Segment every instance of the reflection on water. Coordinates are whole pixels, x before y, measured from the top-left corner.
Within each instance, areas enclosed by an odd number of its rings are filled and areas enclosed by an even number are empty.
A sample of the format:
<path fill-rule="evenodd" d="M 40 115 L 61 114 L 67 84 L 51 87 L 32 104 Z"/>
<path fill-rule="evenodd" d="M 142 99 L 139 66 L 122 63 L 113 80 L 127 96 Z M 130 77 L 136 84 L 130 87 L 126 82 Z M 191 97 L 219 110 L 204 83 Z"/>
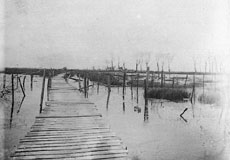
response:
<path fill-rule="evenodd" d="M 89 91 L 89 100 L 95 103 L 100 112 L 110 125 L 112 130 L 120 137 L 129 151 L 129 157 L 132 159 L 141 159 L 145 160 L 154 159 L 169 159 L 204 160 L 208 159 L 215 160 L 228 160 L 230 156 L 230 148 L 229 144 L 230 136 L 230 123 L 229 119 L 219 122 L 219 118 L 221 113 L 222 107 L 217 105 L 203 105 L 198 102 L 191 104 L 190 102 L 176 103 L 163 100 L 149 100 L 147 104 L 143 97 L 144 92 L 142 87 L 136 88 L 136 93 L 132 94 L 132 90 L 127 90 L 125 94 L 119 92 L 118 88 L 111 88 L 110 100 L 108 110 L 105 108 L 106 98 L 108 93 L 103 86 L 99 86 L 102 88 L 99 93 L 92 87 Z"/>

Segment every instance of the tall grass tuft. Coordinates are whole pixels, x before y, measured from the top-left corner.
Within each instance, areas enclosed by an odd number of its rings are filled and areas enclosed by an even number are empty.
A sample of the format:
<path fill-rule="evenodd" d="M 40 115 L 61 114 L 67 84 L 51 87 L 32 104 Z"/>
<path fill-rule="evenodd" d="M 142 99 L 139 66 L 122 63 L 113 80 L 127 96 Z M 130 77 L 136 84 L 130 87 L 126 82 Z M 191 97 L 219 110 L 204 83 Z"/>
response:
<path fill-rule="evenodd" d="M 155 88 L 147 92 L 147 98 L 164 99 L 176 102 L 183 101 L 185 97 L 186 98 L 189 98 L 190 94 L 186 89 L 170 88 Z"/>

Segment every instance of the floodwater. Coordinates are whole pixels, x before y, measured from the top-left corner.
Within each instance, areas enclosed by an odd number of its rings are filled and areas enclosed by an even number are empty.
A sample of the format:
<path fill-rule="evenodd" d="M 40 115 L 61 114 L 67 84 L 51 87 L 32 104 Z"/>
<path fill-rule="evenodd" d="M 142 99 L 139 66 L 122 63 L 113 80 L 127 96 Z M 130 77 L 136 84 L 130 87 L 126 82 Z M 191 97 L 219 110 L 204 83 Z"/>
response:
<path fill-rule="evenodd" d="M 0 111 L 2 115 L 1 120 L 4 123 L 0 123 L 1 137 L 1 144 L 5 146 L 0 147 L 1 148 L 0 152 L 1 154 L 0 159 L 10 159 L 10 155 L 14 152 L 19 142 L 19 140 L 23 138 L 29 130 L 30 128 L 33 124 L 35 120 L 35 118 L 39 113 L 39 108 L 42 82 L 42 78 L 37 76 L 34 76 L 33 81 L 33 86 L 31 90 L 30 76 L 26 75 L 25 86 L 25 92 L 26 96 L 22 102 L 23 96 L 20 86 L 21 85 L 18 85 L 18 89 L 15 90 L 15 101 L 12 119 L 12 122 L 10 122 L 11 112 L 11 93 L 10 93 L 4 96 L 6 97 L 0 99 Z M 6 75 L 6 86 L 11 89 L 11 75 Z M 3 74 L 1 74 L 1 90 L 2 88 L 2 80 Z M 18 75 L 21 76 L 21 82 L 24 76 L 24 75 Z M 15 83 L 14 84 L 16 89 L 16 78 L 14 79 Z M 22 103 L 21 107 L 20 108 L 20 103 Z M 46 94 L 44 100 L 45 102 Z"/>
<path fill-rule="evenodd" d="M 99 93 L 97 90 L 97 85 L 89 89 L 88 98 L 91 102 L 94 102 L 104 118 L 110 125 L 112 130 L 121 138 L 124 143 L 124 146 L 128 148 L 130 159 L 137 160 L 148 160 L 152 159 L 157 160 L 230 160 L 230 120 L 223 116 L 227 114 L 228 110 L 224 110 L 222 114 L 223 106 L 222 104 L 213 105 L 201 104 L 197 101 L 194 106 L 190 102 L 178 103 L 161 100 L 153 100 L 148 102 L 148 106 L 145 107 L 143 95 L 143 89 L 139 87 L 138 104 L 137 101 L 136 87 L 131 91 L 130 87 L 127 86 L 124 101 L 122 94 L 122 87 L 118 88 L 111 88 L 110 98 L 108 108 L 106 106 L 107 96 L 108 92 L 106 87 L 102 86 L 99 87 Z M 183 114 L 184 119 L 179 116 L 186 108 L 188 108 L 184 115 Z"/>
<path fill-rule="evenodd" d="M 124 146 L 128 148 L 130 160 L 148 160 L 152 159 L 157 160 L 226 160 L 230 159 L 230 122 L 229 117 L 225 116 L 230 113 L 228 109 L 224 108 L 224 104 L 212 105 L 204 105 L 197 102 L 193 105 L 189 102 L 179 103 L 169 102 L 162 100 L 153 100 L 148 102 L 148 106 L 145 106 L 143 95 L 143 89 L 139 87 L 138 99 L 137 96 L 136 87 L 133 87 L 133 91 L 127 86 L 123 100 L 122 88 L 111 88 L 111 92 L 108 107 L 106 107 L 107 96 L 108 92 L 106 86 L 99 86 L 99 93 L 96 85 L 90 88 L 88 94 L 88 99 L 95 104 L 105 120 L 110 124 L 111 130 L 117 134 L 122 140 Z M 4 122 L 0 127 L 4 129 L 4 147 L 5 159 L 7 159 L 11 153 L 13 153 L 20 139 L 24 137 L 26 133 L 34 122 L 35 116 L 39 114 L 39 109 L 42 79 L 41 77 L 34 77 L 33 90 L 30 89 L 30 77 L 26 77 L 26 96 L 24 100 L 19 113 L 17 113 L 22 97 L 20 90 L 16 91 L 16 100 L 12 123 L 10 127 L 10 111 L 11 107 L 9 95 L 6 100 L 1 100 L 1 110 L 4 109 Z M 69 80 L 70 84 L 78 88 L 78 83 Z M 183 114 L 184 119 L 179 116 L 187 107 L 189 109 Z M 8 76 L 8 83 L 10 80 L 10 76 Z M 44 99 L 46 101 L 46 94 Z"/>

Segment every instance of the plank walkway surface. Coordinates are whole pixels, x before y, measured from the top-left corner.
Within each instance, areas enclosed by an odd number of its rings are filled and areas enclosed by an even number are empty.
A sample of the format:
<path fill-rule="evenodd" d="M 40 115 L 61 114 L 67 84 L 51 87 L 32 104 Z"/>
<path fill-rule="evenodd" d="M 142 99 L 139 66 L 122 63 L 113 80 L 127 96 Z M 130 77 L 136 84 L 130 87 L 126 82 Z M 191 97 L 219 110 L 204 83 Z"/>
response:
<path fill-rule="evenodd" d="M 52 87 L 50 90 L 50 101 L 47 101 L 42 113 L 36 117 L 35 122 L 31 129 L 24 138 L 20 140 L 19 146 L 12 157 L 12 159 L 28 160 L 33 159 L 73 159 L 86 160 L 95 159 L 127 159 L 127 151 L 122 144 L 121 140 L 113 133 L 98 112 L 94 104 L 85 99 L 76 89 L 64 81 L 64 80 L 60 75 L 52 78 Z"/>

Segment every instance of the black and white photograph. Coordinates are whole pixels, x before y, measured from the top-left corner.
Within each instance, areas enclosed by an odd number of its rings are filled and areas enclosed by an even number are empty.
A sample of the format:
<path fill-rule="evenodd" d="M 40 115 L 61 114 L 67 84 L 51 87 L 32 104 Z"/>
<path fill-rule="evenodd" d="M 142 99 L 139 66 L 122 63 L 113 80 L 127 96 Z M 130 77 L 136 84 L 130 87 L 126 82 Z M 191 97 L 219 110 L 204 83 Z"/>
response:
<path fill-rule="evenodd" d="M 0 160 L 138 160 L 230 160 L 230 0 L 0 0 Z"/>

